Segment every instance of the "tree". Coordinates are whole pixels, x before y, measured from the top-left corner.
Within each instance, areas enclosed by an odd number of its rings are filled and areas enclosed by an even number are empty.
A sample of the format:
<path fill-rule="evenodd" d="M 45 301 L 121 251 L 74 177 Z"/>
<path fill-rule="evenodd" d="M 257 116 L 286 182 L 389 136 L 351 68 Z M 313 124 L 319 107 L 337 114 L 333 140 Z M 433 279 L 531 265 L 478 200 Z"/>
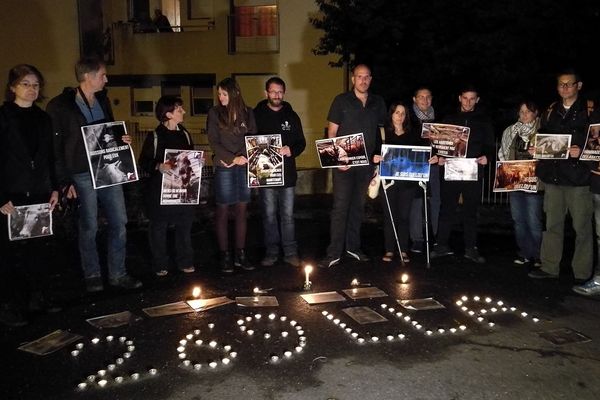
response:
<path fill-rule="evenodd" d="M 432 87 L 437 97 L 454 106 L 458 84 L 472 81 L 482 89 L 483 98 L 495 108 L 516 103 L 521 96 L 532 97 L 545 102 L 555 95 L 553 76 L 559 69 L 569 66 L 577 68 L 584 76 L 585 87 L 597 87 L 599 81 L 595 67 L 589 60 L 599 38 L 600 2 L 588 0 L 571 0 L 568 4 L 551 0 L 514 0 L 492 1 L 470 0 L 431 0 L 425 3 L 419 0 L 316 0 L 320 13 L 311 19 L 312 25 L 325 32 L 313 50 L 315 54 L 338 54 L 340 59 L 331 66 L 366 63 L 372 67 L 375 79 L 372 87 L 389 100 L 397 98 L 409 98 L 417 85 L 426 84 Z"/>

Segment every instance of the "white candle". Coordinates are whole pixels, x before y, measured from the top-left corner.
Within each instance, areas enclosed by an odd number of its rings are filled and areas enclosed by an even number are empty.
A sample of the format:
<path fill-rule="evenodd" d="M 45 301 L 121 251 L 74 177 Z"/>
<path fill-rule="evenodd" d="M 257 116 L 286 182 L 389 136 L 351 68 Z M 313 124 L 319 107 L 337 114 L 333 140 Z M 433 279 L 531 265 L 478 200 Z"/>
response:
<path fill-rule="evenodd" d="M 200 297 L 201 293 L 201 288 L 199 287 L 194 287 L 192 291 L 192 295 L 195 299 Z"/>
<path fill-rule="evenodd" d="M 309 280 L 310 274 L 313 270 L 313 269 L 312 265 L 306 265 L 304 269 L 305 273 L 305 286 L 308 287 L 310 286 L 310 278 Z"/>

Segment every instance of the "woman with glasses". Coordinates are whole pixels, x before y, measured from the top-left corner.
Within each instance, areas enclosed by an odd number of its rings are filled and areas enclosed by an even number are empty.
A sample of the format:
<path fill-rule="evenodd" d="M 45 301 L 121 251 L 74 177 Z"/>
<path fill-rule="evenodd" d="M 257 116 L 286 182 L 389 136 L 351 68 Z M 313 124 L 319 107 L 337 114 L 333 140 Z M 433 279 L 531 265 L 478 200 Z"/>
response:
<path fill-rule="evenodd" d="M 28 310 L 37 311 L 41 309 L 58 310 L 44 299 L 46 277 L 45 270 L 48 263 L 48 241 L 42 236 L 16 241 L 9 241 L 7 224 L 9 215 L 15 218 L 21 215 L 17 210 L 17 206 L 48 203 L 51 211 L 58 202 L 58 186 L 54 172 L 53 143 L 53 133 L 50 117 L 34 103 L 44 98 L 41 94 L 44 84 L 43 76 L 37 68 L 31 65 L 21 64 L 10 69 L 5 94 L 5 102 L 0 108 L 0 200 L 0 280 L 2 287 L 0 291 L 0 321 L 9 326 L 21 326 L 27 323 L 25 316 Z M 24 227 L 18 232 L 23 233 L 23 238 L 33 236 L 27 228 L 35 223 L 35 217 L 24 219 Z"/>
<path fill-rule="evenodd" d="M 214 178 L 216 201 L 217 206 L 215 220 L 216 230 L 219 248 L 221 255 L 221 272 L 226 273 L 232 273 L 234 266 L 247 270 L 255 269 L 247 261 L 245 249 L 247 222 L 247 204 L 250 200 L 250 191 L 247 181 L 247 163 L 245 141 L 244 136 L 258 132 L 252 108 L 247 107 L 243 99 L 238 83 L 233 78 L 227 78 L 218 83 L 218 96 L 219 104 L 210 109 L 207 118 L 207 128 L 209 143 L 214 154 L 213 163 L 215 174 Z M 229 249 L 228 228 L 228 215 L 230 206 L 234 208 L 235 220 L 235 251 L 233 260 Z"/>

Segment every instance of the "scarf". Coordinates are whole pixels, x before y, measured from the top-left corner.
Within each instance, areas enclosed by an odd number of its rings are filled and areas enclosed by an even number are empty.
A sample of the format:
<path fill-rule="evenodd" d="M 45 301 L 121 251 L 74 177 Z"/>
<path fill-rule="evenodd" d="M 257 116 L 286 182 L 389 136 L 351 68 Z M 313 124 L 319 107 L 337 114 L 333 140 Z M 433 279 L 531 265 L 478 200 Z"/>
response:
<path fill-rule="evenodd" d="M 413 110 L 417 118 L 421 121 L 431 121 L 435 120 L 435 113 L 433 107 L 431 106 L 425 111 L 420 110 L 413 102 Z"/>
<path fill-rule="evenodd" d="M 538 125 L 538 118 L 529 123 L 525 123 L 518 121 L 504 130 L 499 155 L 500 160 L 515 160 L 515 152 L 514 143 L 517 136 L 521 138 L 525 143 L 529 143 L 533 139 L 533 135 L 536 133 Z"/>

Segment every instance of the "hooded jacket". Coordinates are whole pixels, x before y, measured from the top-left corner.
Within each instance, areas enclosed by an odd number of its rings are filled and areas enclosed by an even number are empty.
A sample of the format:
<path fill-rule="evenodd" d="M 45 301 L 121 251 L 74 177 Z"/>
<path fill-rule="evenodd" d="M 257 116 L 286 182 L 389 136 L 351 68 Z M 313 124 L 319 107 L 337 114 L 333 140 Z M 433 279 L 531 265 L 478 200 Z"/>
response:
<path fill-rule="evenodd" d="M 282 108 L 278 111 L 273 110 L 268 106 L 268 102 L 266 99 L 259 102 L 255 108 L 254 111 L 258 134 L 281 134 L 282 140 L 282 145 L 290 147 L 291 157 L 284 156 L 284 187 L 291 187 L 296 185 L 297 177 L 295 158 L 303 152 L 306 146 L 306 143 L 300 119 L 289 103 L 284 101 L 282 103 Z"/>

